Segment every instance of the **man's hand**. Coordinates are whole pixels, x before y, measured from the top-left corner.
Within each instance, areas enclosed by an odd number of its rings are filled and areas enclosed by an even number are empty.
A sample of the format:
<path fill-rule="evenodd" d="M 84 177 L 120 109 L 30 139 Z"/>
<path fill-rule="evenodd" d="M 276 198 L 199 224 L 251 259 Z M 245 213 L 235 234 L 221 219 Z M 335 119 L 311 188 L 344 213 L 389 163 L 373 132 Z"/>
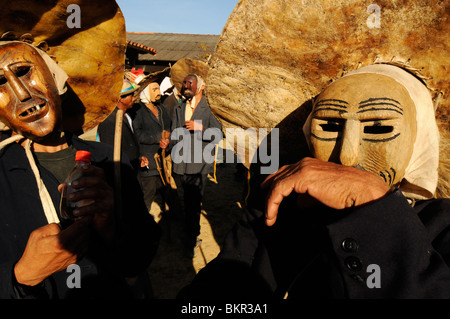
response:
<path fill-rule="evenodd" d="M 34 230 L 29 237 L 24 253 L 13 269 L 17 282 L 24 285 L 35 286 L 54 273 L 64 270 L 70 265 L 76 263 L 77 259 L 86 252 L 88 236 L 87 224 L 81 219 L 62 231 L 58 225 L 53 223 Z"/>
<path fill-rule="evenodd" d="M 115 226 L 114 215 L 114 191 L 106 181 L 103 169 L 97 167 L 89 164 L 88 166 L 82 167 L 83 173 L 82 177 L 72 182 L 72 187 L 77 190 L 77 191 L 68 195 L 66 199 L 72 202 L 77 202 L 81 200 L 91 203 L 85 206 L 77 207 L 73 212 L 74 216 L 78 218 L 86 218 L 90 221 L 93 228 L 103 239 L 110 240 L 114 235 Z M 61 191 L 61 184 L 59 190 Z"/>
<path fill-rule="evenodd" d="M 162 149 L 166 149 L 168 146 L 170 142 L 169 138 L 170 136 L 170 132 L 165 130 L 163 130 L 162 133 L 162 138 L 160 140 L 160 148 Z"/>
<path fill-rule="evenodd" d="M 161 139 L 159 143 L 160 144 L 160 148 L 162 149 L 166 149 L 168 146 L 170 141 L 168 140 L 170 139 Z"/>
<path fill-rule="evenodd" d="M 196 120 L 188 120 L 190 121 L 185 121 L 185 124 L 186 128 L 190 131 L 203 131 L 203 125 L 199 122 L 194 121 Z"/>
<path fill-rule="evenodd" d="M 148 158 L 145 156 L 141 156 L 140 168 L 141 167 L 147 167 L 148 169 L 149 162 Z"/>
<path fill-rule="evenodd" d="M 311 200 L 311 198 L 305 199 L 305 195 L 310 197 L 326 206 L 336 209 L 342 209 L 362 205 L 375 200 L 379 199 L 387 194 L 390 190 L 389 186 L 377 175 L 356 168 L 323 161 L 312 158 L 305 158 L 296 164 L 284 166 L 275 173 L 266 178 L 262 185 L 263 188 L 270 188 L 266 206 L 266 224 L 271 227 L 276 221 L 279 206 L 284 198 L 290 195 L 293 191 L 298 194 L 297 205 L 302 206 L 302 199 Z"/>

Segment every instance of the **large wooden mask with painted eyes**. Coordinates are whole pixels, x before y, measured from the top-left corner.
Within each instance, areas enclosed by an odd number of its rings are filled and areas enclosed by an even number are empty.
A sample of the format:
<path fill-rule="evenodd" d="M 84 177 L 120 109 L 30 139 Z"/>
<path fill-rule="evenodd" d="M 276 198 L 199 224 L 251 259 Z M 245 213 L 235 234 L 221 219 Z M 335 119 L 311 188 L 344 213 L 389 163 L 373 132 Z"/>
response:
<path fill-rule="evenodd" d="M 402 179 L 411 157 L 416 136 L 417 127 L 415 106 L 406 88 L 392 78 L 384 75 L 369 73 L 346 76 L 334 82 L 321 93 L 315 102 L 312 112 L 310 144 L 313 154 L 316 158 L 362 169 L 379 175 L 390 185 L 398 184 Z"/>

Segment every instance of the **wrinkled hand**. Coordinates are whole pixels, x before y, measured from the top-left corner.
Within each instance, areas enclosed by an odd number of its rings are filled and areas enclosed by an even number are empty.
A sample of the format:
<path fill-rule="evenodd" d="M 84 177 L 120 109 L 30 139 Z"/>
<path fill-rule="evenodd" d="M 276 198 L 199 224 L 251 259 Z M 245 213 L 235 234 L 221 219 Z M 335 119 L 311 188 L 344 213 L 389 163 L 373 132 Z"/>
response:
<path fill-rule="evenodd" d="M 14 267 L 14 273 L 18 283 L 30 286 L 35 286 L 54 273 L 66 269 L 69 265 L 73 264 L 86 252 L 88 244 L 88 226 L 85 221 L 79 220 L 61 232 L 59 225 L 53 223 L 34 230 L 29 237 L 24 253 Z"/>
<path fill-rule="evenodd" d="M 200 123 L 193 120 L 188 120 L 190 121 L 185 121 L 185 125 L 188 130 L 193 131 L 191 130 L 198 131 L 203 131 L 203 125 Z"/>
<path fill-rule="evenodd" d="M 169 137 L 170 139 L 170 132 L 165 130 L 163 130 L 162 133 L 162 138 L 160 140 L 160 148 L 162 149 L 166 149 L 168 146 L 170 142 Z"/>
<path fill-rule="evenodd" d="M 84 200 L 91 203 L 85 206 L 78 207 L 73 211 L 73 215 L 77 218 L 87 218 L 90 222 L 96 232 L 105 240 L 110 240 L 114 235 L 115 224 L 114 221 L 114 191 L 110 185 L 106 182 L 103 169 L 100 168 L 93 165 L 88 165 L 79 168 L 83 170 L 83 176 L 78 179 L 73 181 L 71 185 L 77 191 L 68 195 L 66 200 L 73 202 Z M 61 192 L 62 185 L 58 188 Z"/>
<path fill-rule="evenodd" d="M 170 140 L 168 139 L 161 139 L 159 143 L 160 144 L 160 148 L 162 149 L 166 149 L 168 147 Z"/>
<path fill-rule="evenodd" d="M 149 161 L 147 157 L 145 156 L 141 156 L 141 160 L 140 167 L 147 167 L 147 169 L 149 165 Z"/>
<path fill-rule="evenodd" d="M 312 158 L 305 158 L 298 163 L 291 165 L 283 166 L 280 170 L 266 178 L 262 185 L 263 188 L 270 188 L 269 191 L 266 206 L 266 225 L 271 226 L 275 223 L 277 216 L 279 207 L 284 198 L 290 195 L 293 191 L 298 194 L 297 203 L 300 207 L 302 204 L 302 200 L 315 200 L 327 206 L 338 210 L 362 205 L 381 198 L 387 194 L 390 190 L 389 186 L 383 182 L 381 178 L 375 174 L 351 167 L 323 161 Z M 309 199 L 305 199 L 305 195 L 309 197 Z"/>

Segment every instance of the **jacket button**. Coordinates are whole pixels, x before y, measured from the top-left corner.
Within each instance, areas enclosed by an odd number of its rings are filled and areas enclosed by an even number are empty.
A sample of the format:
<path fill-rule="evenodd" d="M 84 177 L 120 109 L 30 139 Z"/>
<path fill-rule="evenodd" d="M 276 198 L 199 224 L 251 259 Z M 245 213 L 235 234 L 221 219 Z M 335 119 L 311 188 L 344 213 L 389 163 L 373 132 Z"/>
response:
<path fill-rule="evenodd" d="M 362 263 L 360 259 L 356 257 L 352 256 L 345 258 L 345 264 L 348 269 L 352 271 L 358 271 L 362 270 Z"/>
<path fill-rule="evenodd" d="M 347 252 L 356 252 L 358 249 L 358 245 L 357 241 L 351 238 L 346 238 L 348 239 L 344 239 L 341 244 L 342 249 Z"/>

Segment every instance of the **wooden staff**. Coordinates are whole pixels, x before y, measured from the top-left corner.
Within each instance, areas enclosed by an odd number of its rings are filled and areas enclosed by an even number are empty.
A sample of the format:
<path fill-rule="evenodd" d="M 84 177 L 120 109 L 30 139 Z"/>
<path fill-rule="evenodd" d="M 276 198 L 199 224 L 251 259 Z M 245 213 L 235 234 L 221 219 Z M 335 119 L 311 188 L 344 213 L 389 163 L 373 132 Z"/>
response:
<path fill-rule="evenodd" d="M 154 157 L 158 172 L 159 172 L 162 182 L 165 187 L 166 183 L 165 179 L 163 175 L 162 169 L 160 165 L 160 157 L 158 153 L 155 153 Z"/>
<path fill-rule="evenodd" d="M 162 150 L 162 164 L 164 173 L 165 181 L 167 181 L 168 184 L 170 184 L 170 181 L 167 174 L 168 172 L 168 170 L 165 159 L 166 156 L 165 151 L 167 150 L 163 149 Z M 162 137 L 163 139 L 167 139 L 169 135 L 169 132 L 164 130 L 162 132 Z M 165 182 L 164 185 L 166 184 Z"/>
<path fill-rule="evenodd" d="M 115 195 L 117 207 L 117 211 L 118 217 L 121 217 L 122 207 L 121 184 L 121 145 L 122 135 L 123 119 L 124 111 L 118 108 L 116 115 L 115 131 L 114 142 L 114 157 L 113 155 L 114 163 L 114 179 Z"/>

